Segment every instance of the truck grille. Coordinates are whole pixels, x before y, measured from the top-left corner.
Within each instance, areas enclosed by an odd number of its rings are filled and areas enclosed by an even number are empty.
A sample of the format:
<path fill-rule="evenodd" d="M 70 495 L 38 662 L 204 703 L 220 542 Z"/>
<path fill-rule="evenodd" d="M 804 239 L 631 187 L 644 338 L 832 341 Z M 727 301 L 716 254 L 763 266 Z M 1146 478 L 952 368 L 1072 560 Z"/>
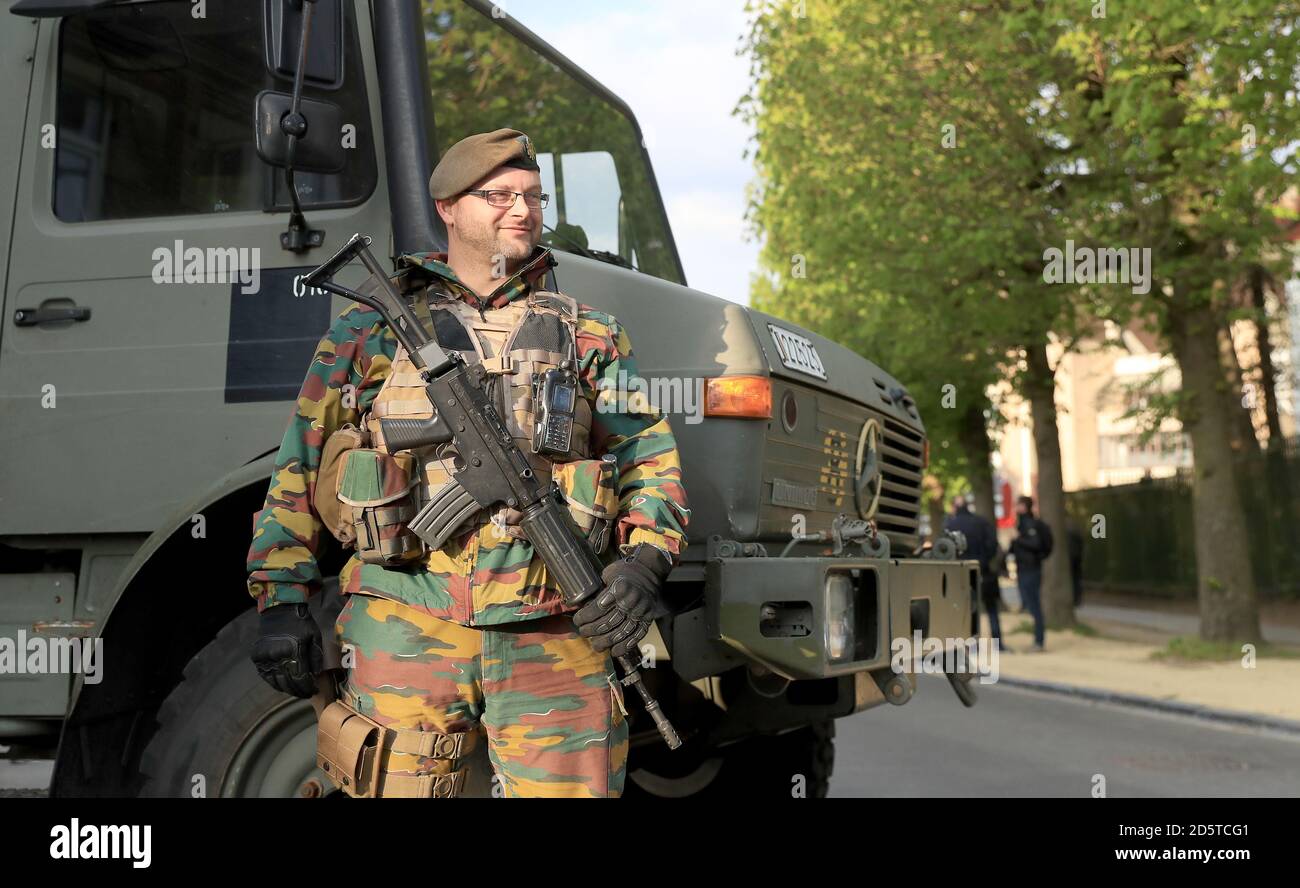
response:
<path fill-rule="evenodd" d="M 884 418 L 883 473 L 884 483 L 877 516 L 878 526 L 909 538 L 914 547 L 917 543 L 917 532 L 921 502 L 921 481 L 923 473 L 924 447 L 922 435 L 889 418 Z"/>
<path fill-rule="evenodd" d="M 876 519 L 878 527 L 890 537 L 894 553 L 909 553 L 917 547 L 924 445 L 923 434 L 892 418 L 850 401 L 809 388 L 774 381 L 773 414 L 766 437 L 759 533 L 765 538 L 789 537 L 795 514 L 803 514 L 808 532 L 829 530 L 831 522 L 840 512 L 859 518 L 854 491 L 856 450 L 861 429 L 868 418 L 877 418 L 883 430 L 880 452 L 883 483 Z M 793 428 L 787 429 L 782 417 L 786 391 L 796 399 L 797 419 Z"/>

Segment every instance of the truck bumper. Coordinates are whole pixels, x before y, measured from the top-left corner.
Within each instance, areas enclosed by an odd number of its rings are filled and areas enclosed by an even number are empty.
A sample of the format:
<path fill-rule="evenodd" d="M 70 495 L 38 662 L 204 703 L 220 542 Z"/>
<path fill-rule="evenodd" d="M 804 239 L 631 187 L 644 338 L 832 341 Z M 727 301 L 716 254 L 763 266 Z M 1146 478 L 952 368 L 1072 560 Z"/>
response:
<path fill-rule="evenodd" d="M 904 638 L 912 646 L 919 631 L 922 639 L 955 640 L 971 636 L 972 606 L 978 585 L 977 561 L 835 557 L 743 557 L 711 559 L 706 565 L 704 633 L 708 639 L 781 676 L 793 680 L 821 679 L 889 669 L 895 640 Z"/>

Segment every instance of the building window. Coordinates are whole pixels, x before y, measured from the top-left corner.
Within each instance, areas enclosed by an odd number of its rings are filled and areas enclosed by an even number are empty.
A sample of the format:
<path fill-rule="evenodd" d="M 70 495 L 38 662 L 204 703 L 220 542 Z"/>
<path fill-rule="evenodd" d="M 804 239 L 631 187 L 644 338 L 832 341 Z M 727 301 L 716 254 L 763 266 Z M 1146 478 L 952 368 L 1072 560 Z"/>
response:
<path fill-rule="evenodd" d="M 1192 455 L 1190 441 L 1185 433 L 1178 431 L 1162 431 L 1156 433 L 1144 442 L 1139 434 L 1109 435 L 1099 437 L 1099 466 L 1104 469 L 1127 468 L 1141 468 L 1165 466 L 1192 466 Z"/>

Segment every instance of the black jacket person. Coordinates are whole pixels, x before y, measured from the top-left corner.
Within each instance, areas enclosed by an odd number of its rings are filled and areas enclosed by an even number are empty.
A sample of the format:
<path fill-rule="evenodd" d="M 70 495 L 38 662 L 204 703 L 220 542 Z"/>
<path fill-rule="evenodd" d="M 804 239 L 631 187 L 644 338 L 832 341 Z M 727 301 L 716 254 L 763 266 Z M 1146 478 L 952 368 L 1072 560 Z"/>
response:
<path fill-rule="evenodd" d="M 1022 607 L 1030 613 L 1034 620 L 1035 651 L 1044 650 L 1045 626 L 1041 603 L 1042 562 L 1052 553 L 1053 539 L 1050 526 L 1033 515 L 1033 499 L 1028 496 L 1021 496 L 1017 503 L 1017 536 L 1013 539 L 1010 548 L 1016 563 L 1017 583 L 1021 595 Z"/>
<path fill-rule="evenodd" d="M 953 502 L 953 513 L 944 521 L 944 530 L 960 532 L 966 538 L 966 549 L 964 557 L 977 560 L 980 567 L 980 596 L 990 620 L 991 635 L 1000 646 L 1001 635 L 998 614 L 999 594 L 997 574 L 993 569 L 992 563 L 999 550 L 995 529 L 988 519 L 971 511 L 965 496 L 956 496 Z M 972 636 L 978 636 L 978 613 L 972 601 Z"/>

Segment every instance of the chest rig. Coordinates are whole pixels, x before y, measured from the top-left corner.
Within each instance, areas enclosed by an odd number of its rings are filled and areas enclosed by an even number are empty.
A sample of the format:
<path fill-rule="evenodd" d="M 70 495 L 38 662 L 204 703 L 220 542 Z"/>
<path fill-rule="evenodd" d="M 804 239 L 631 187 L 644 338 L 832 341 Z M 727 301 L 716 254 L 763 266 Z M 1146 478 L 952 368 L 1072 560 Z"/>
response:
<path fill-rule="evenodd" d="M 431 287 L 413 294 L 415 314 L 445 349 L 458 351 L 468 363 L 481 363 L 488 372 L 488 393 L 507 428 L 543 484 L 550 483 L 555 465 L 589 458 L 591 451 L 592 406 L 578 387 L 571 392 L 572 422 L 565 450 L 536 453 L 535 439 L 546 430 L 537 431 L 542 412 L 539 396 L 548 371 L 567 371 L 565 378 L 577 381 L 577 301 L 561 293 L 535 290 L 504 307 L 482 310 Z M 386 509 L 377 510 L 374 532 L 366 535 L 364 523 L 358 525 L 358 551 L 366 552 L 364 534 L 378 542 L 383 563 L 402 563 L 423 554 L 419 539 L 402 525 L 452 481 L 452 473 L 462 465 L 453 442 L 404 452 L 390 447 L 384 440 L 379 420 L 386 418 L 428 419 L 435 415 L 423 381 L 405 350 L 399 345 L 390 372 L 361 422 L 372 448 L 390 456 L 410 473 L 407 480 L 385 485 L 392 493 L 406 485 L 411 494 L 388 501 Z M 510 536 L 520 535 L 512 526 Z"/>

